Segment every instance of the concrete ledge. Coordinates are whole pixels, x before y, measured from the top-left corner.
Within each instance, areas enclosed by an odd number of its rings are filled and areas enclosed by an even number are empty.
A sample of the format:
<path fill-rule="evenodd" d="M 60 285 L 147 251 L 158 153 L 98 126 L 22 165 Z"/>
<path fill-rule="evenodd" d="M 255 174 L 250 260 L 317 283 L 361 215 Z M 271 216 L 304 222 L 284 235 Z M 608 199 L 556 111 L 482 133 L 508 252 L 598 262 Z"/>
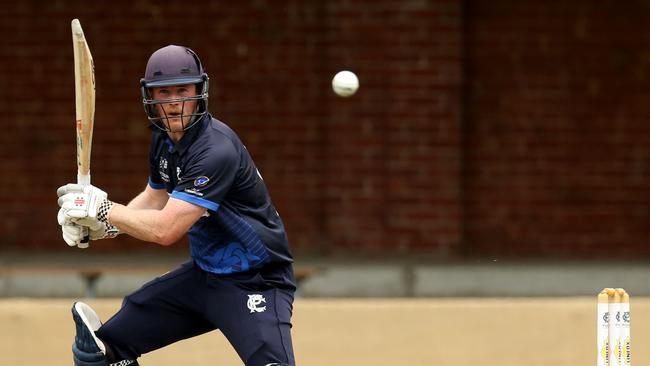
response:
<path fill-rule="evenodd" d="M 588 264 L 572 263 L 570 264 L 512 264 L 417 266 L 414 270 L 414 295 L 422 297 L 455 296 L 509 296 L 516 297 L 539 296 L 592 296 L 605 287 L 623 287 L 634 296 L 650 296 L 650 265 L 638 263 L 634 264 L 626 263 Z"/>
<path fill-rule="evenodd" d="M 100 255 L 80 251 L 69 254 L 37 255 L 30 256 L 24 255 L 0 255 L 0 297 L 121 297 L 140 287 L 144 283 L 166 272 L 188 259 L 184 257 L 135 255 Z"/>
<path fill-rule="evenodd" d="M 429 263 L 410 261 L 347 261 L 297 259 L 296 274 L 299 280 L 298 296 L 307 297 L 540 297 L 563 296 L 592 296 L 605 287 L 623 287 L 633 296 L 650 296 L 650 264 L 642 262 L 564 262 L 560 263 L 538 262 L 533 263 L 492 261 L 479 263 Z M 184 262 L 187 258 L 182 257 L 116 256 L 86 256 L 80 259 L 68 255 L 56 257 L 47 256 L 33 257 L 21 256 L 0 258 L 0 297 L 121 297 L 135 290 L 147 282 Z"/>
<path fill-rule="evenodd" d="M 321 264 L 320 271 L 302 282 L 299 287 L 299 294 L 308 297 L 402 297 L 407 295 L 407 288 L 404 284 L 404 274 L 402 268 L 394 266 L 382 265 L 375 266 L 371 265 L 352 266 L 334 265 L 329 266 Z"/>
<path fill-rule="evenodd" d="M 83 279 L 74 273 L 60 273 L 45 275 L 34 273 L 15 273 L 11 275 L 5 275 L 5 285 L 0 295 L 4 297 L 80 297 L 85 295 L 85 285 Z"/>
<path fill-rule="evenodd" d="M 122 274 L 108 273 L 99 278 L 94 289 L 93 293 L 88 294 L 89 297 L 122 297 L 140 288 L 144 284 L 158 276 L 162 275 L 162 273 L 152 273 L 148 274 L 140 273 L 136 274 L 120 273 Z"/>

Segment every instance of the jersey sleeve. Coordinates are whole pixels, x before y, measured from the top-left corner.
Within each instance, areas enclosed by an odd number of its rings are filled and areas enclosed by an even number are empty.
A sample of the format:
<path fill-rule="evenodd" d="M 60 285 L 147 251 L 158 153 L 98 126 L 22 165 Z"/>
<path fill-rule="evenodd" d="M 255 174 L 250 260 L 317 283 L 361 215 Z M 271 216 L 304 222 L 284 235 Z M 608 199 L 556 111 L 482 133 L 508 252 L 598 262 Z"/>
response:
<path fill-rule="evenodd" d="M 182 172 L 180 179 L 171 196 L 211 210 L 216 211 L 232 186 L 238 171 L 240 163 L 240 154 L 232 143 L 229 141 L 204 148 L 188 161 Z"/>

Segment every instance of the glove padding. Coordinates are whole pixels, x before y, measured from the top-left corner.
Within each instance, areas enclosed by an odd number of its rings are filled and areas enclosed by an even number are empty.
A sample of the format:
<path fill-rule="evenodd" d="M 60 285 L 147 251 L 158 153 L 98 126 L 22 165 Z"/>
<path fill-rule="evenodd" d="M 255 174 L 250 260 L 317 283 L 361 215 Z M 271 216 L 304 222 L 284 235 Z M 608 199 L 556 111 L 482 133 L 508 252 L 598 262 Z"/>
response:
<path fill-rule="evenodd" d="M 67 184 L 57 189 L 58 200 L 58 204 L 63 210 L 63 214 L 66 221 L 71 221 L 76 223 L 79 219 L 84 219 L 84 225 L 92 229 L 97 229 L 100 227 L 99 218 L 97 217 L 98 211 L 102 203 L 107 200 L 107 193 L 91 185 Z"/>
<path fill-rule="evenodd" d="M 61 225 L 63 240 L 70 246 L 76 246 L 80 248 L 87 248 L 89 243 L 88 229 L 75 224 L 70 224 L 66 225 Z"/>
<path fill-rule="evenodd" d="M 68 184 L 57 188 L 58 202 L 60 208 L 57 218 L 60 225 L 61 225 L 64 239 L 68 245 L 83 248 L 88 247 L 89 240 L 97 240 L 107 238 L 113 238 L 119 234 L 119 230 L 108 222 L 108 213 L 114 202 L 107 200 L 107 194 L 100 189 L 91 185 Z"/>
<path fill-rule="evenodd" d="M 57 218 L 58 222 L 62 229 L 62 235 L 65 242 L 70 246 L 76 246 L 79 248 L 88 248 L 90 240 L 98 240 L 106 238 L 112 238 L 120 234 L 119 229 L 109 224 L 109 225 L 99 222 L 99 227 L 94 228 L 97 221 L 86 219 L 79 219 L 75 222 L 66 219 L 64 209 L 60 209 Z M 93 226 L 94 230 L 84 224 L 89 221 Z"/>

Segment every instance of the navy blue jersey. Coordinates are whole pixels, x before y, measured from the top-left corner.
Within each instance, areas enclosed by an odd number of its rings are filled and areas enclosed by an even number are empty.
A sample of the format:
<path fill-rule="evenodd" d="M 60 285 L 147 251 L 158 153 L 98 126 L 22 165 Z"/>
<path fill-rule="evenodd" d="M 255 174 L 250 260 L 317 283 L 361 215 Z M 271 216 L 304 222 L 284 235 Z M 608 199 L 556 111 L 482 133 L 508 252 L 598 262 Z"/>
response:
<path fill-rule="evenodd" d="M 230 274 L 262 269 L 293 262 L 283 224 L 271 200 L 264 182 L 247 150 L 234 131 L 221 121 L 206 115 L 199 123 L 187 131 L 181 140 L 176 145 L 163 131 L 153 131 L 150 155 L 150 170 L 149 185 L 155 189 L 165 189 L 173 197 L 206 208 L 208 212 L 196 222 L 188 232 L 192 258 L 202 270 L 217 274 Z"/>

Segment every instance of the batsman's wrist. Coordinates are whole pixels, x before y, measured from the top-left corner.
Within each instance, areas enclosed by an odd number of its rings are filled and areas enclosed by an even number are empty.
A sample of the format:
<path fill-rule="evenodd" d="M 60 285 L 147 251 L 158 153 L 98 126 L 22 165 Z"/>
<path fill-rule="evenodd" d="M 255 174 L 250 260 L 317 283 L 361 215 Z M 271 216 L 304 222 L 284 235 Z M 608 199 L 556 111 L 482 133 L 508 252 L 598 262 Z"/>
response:
<path fill-rule="evenodd" d="M 114 205 L 115 203 L 105 198 L 99 206 L 97 212 L 97 219 L 102 222 L 108 226 L 112 226 L 109 221 L 109 215 L 110 211 Z"/>
<path fill-rule="evenodd" d="M 111 224 L 106 224 L 106 230 L 105 232 L 106 238 L 113 238 L 120 234 L 121 234 L 121 232 L 118 228 Z"/>
<path fill-rule="evenodd" d="M 115 203 L 107 199 L 105 199 L 100 205 L 98 209 L 97 215 L 97 219 L 102 222 L 106 225 L 105 236 L 107 238 L 113 238 L 122 233 L 118 228 L 110 223 L 109 218 L 111 209 L 115 206 Z"/>

